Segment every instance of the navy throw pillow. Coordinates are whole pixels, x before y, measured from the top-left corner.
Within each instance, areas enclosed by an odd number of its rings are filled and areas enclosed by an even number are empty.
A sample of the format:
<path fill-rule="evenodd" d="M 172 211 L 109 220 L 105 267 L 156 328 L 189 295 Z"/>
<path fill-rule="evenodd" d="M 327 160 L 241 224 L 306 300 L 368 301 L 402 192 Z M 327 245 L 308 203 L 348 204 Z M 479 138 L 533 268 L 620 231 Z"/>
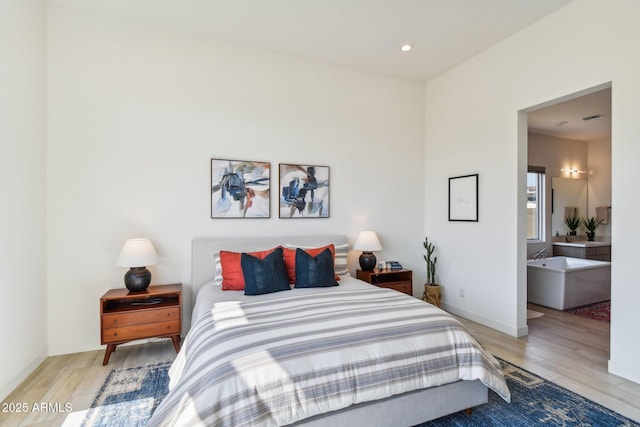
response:
<path fill-rule="evenodd" d="M 297 247 L 295 261 L 295 271 L 296 275 L 295 288 L 324 287 L 337 286 L 338 284 L 335 279 L 334 264 L 333 257 L 330 249 L 326 249 L 314 257 L 301 249 Z"/>
<path fill-rule="evenodd" d="M 245 283 L 245 295 L 257 295 L 271 293 L 280 291 L 291 290 L 284 262 L 282 248 L 278 248 L 263 259 L 260 259 L 245 253 L 241 253 L 241 266 Z"/>

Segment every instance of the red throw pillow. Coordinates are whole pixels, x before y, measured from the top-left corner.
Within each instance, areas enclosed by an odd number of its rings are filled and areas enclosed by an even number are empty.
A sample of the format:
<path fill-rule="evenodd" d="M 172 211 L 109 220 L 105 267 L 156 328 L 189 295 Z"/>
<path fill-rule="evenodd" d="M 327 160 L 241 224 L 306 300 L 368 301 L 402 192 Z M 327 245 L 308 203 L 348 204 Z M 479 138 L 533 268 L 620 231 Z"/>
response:
<path fill-rule="evenodd" d="M 245 286 L 244 278 L 241 265 L 241 257 L 242 253 L 226 251 L 220 251 L 220 259 L 222 271 L 222 290 L 244 290 Z M 265 251 L 248 252 L 248 254 L 259 259 L 263 259 L 277 248 L 273 248 Z"/>
<path fill-rule="evenodd" d="M 283 248 L 284 260 L 286 269 L 290 284 L 294 284 L 296 279 L 295 269 L 296 257 L 296 249 Z M 329 245 L 317 248 L 301 248 L 310 255 L 314 257 L 316 256 L 326 249 L 330 249 L 333 260 L 335 264 L 335 248 L 333 244 L 329 244 Z M 336 276 L 336 280 L 340 280 L 338 276 Z"/>

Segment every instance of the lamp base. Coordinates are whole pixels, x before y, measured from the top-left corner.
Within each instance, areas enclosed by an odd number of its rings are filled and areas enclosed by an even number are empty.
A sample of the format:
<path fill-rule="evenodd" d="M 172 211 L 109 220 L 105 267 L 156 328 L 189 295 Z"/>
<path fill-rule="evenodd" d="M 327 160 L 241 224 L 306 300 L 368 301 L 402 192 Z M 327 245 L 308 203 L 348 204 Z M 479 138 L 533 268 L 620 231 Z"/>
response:
<path fill-rule="evenodd" d="M 151 279 L 151 274 L 149 270 L 145 267 L 131 267 L 125 274 L 124 279 L 125 285 L 127 289 L 131 292 L 141 292 L 146 290 L 150 283 Z"/>
<path fill-rule="evenodd" d="M 375 269 L 377 260 L 373 252 L 369 251 L 364 251 L 359 258 L 359 263 L 362 271 L 372 271 Z"/>

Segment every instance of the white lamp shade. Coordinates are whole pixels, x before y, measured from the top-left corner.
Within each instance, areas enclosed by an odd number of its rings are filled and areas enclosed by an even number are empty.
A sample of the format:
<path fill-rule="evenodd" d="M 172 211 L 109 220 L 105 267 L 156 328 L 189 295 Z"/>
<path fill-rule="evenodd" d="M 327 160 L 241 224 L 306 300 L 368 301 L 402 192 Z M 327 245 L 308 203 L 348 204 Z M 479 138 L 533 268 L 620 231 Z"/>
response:
<path fill-rule="evenodd" d="M 158 263 L 158 255 L 150 239 L 146 238 L 135 238 L 133 239 L 128 239 L 123 246 L 116 260 L 116 266 L 125 267 L 144 267 Z"/>
<path fill-rule="evenodd" d="M 382 250 L 382 247 L 378 238 L 378 237 L 374 231 L 361 231 L 355 243 L 353 248 L 354 250 L 371 251 L 377 251 Z"/>

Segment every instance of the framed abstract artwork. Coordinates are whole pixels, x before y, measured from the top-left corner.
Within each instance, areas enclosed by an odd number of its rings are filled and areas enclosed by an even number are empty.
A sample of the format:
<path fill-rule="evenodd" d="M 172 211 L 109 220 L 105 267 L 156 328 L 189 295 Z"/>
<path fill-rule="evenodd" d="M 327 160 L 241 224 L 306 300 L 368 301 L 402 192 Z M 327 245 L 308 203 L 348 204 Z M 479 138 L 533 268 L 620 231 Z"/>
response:
<path fill-rule="evenodd" d="M 264 162 L 218 159 L 211 158 L 211 218 L 270 218 L 270 163 Z"/>
<path fill-rule="evenodd" d="M 279 218 L 329 218 L 329 190 L 330 186 L 329 167 L 325 166 L 286 164 L 280 163 L 279 168 Z"/>
<path fill-rule="evenodd" d="M 467 175 L 449 178 L 449 187 L 448 191 L 449 197 L 449 214 L 448 221 L 463 221 L 478 222 L 478 174 Z"/>

